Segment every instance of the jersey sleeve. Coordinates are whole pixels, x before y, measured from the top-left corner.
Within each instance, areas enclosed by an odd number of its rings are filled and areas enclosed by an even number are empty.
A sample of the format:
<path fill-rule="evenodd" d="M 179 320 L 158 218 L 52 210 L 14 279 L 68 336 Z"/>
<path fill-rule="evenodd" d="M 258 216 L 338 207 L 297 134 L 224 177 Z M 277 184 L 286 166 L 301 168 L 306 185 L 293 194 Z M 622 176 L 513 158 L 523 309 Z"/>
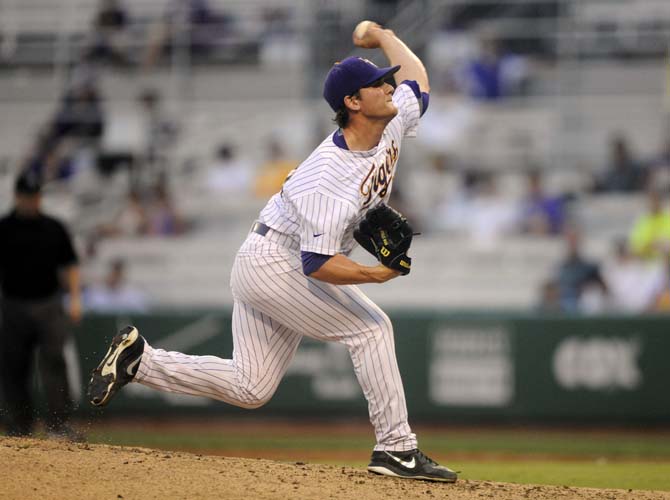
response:
<path fill-rule="evenodd" d="M 342 240 L 346 229 L 356 214 L 354 207 L 349 203 L 318 193 L 312 193 L 296 200 L 295 205 L 300 221 L 300 249 L 304 252 L 310 252 L 325 255 L 334 255 L 342 252 Z"/>
<path fill-rule="evenodd" d="M 415 137 L 420 118 L 422 114 L 422 103 L 421 94 L 417 97 L 415 90 L 418 91 L 418 84 L 414 81 L 407 80 L 398 85 L 393 95 L 393 101 L 398 110 L 398 118 L 402 125 L 402 137 Z"/>

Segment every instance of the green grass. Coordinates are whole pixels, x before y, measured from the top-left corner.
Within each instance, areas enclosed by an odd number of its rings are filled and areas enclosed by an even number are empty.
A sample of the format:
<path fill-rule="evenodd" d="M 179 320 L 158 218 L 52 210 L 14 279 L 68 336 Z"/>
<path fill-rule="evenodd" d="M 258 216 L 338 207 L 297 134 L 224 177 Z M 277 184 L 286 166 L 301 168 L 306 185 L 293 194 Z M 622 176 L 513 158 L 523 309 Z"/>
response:
<path fill-rule="evenodd" d="M 197 434 L 185 432 L 176 432 L 168 434 L 132 431 L 121 431 L 114 430 L 102 432 L 89 432 L 89 441 L 99 443 L 167 448 L 214 449 L 237 449 L 260 450 L 274 449 L 283 450 L 300 450 L 304 449 L 313 450 L 351 450 L 360 449 L 369 450 L 374 443 L 369 436 L 365 438 L 355 437 L 315 437 L 277 436 L 270 434 L 257 434 L 252 435 L 244 434 L 233 435 L 227 434 Z"/>
<path fill-rule="evenodd" d="M 421 439 L 432 447 L 449 452 L 509 453 L 518 454 L 545 454 L 584 457 L 603 457 L 637 459 L 661 458 L 670 460 L 670 437 L 661 438 L 657 435 L 639 434 L 632 435 L 615 433 L 599 435 L 592 435 L 565 431 L 559 432 L 488 430 L 480 433 L 461 435 L 456 430 L 448 435 L 427 433 L 421 435 Z"/>
<path fill-rule="evenodd" d="M 575 462 L 540 461 L 530 460 L 521 462 L 495 462 L 457 461 L 450 465 L 462 471 L 461 477 L 465 479 L 500 481 L 527 484 L 542 484 L 576 486 L 580 487 L 661 490 L 670 490 L 670 462 L 663 463 L 643 462 L 609 462 L 597 461 Z"/>
<path fill-rule="evenodd" d="M 419 429 L 422 450 L 462 472 L 461 477 L 467 479 L 604 488 L 670 490 L 670 441 L 667 434 L 623 433 L 616 432 L 597 434 L 564 431 L 518 430 L 493 429 L 441 432 Z M 150 427 L 126 430 L 116 428 L 89 432 L 91 442 L 169 449 L 208 450 L 245 450 L 249 452 L 275 450 L 300 461 L 302 449 L 312 451 L 310 461 L 362 467 L 373 444 L 370 432 L 355 432 L 350 434 L 318 435 L 288 433 L 281 435 L 269 425 L 266 431 L 215 432 L 211 429 L 195 430 L 152 431 Z M 348 458 L 334 459 L 329 455 L 339 450 Z"/>
<path fill-rule="evenodd" d="M 485 430 L 475 434 L 468 432 L 460 435 L 457 429 L 448 433 L 419 432 L 422 445 L 437 454 L 468 453 L 539 455 L 555 455 L 590 458 L 643 459 L 670 459 L 670 438 L 644 434 L 630 435 L 622 434 L 586 435 L 564 432 Z M 373 443 L 371 434 L 353 434 L 344 436 L 277 435 L 269 425 L 267 432 L 216 433 L 211 431 L 181 430 L 155 432 L 146 429 L 125 431 L 118 429 L 91 432 L 90 436 L 93 441 L 119 444 L 164 447 L 187 447 L 197 449 L 295 449 L 326 450 L 330 449 L 343 450 L 369 449 Z"/>
<path fill-rule="evenodd" d="M 577 487 L 670 491 L 670 462 L 663 463 L 627 461 L 614 463 L 601 460 L 595 461 L 562 461 L 540 460 L 489 461 L 457 460 L 443 462 L 458 472 L 460 478 L 481 481 L 490 481 L 525 484 L 551 485 Z M 363 468 L 368 464 L 364 461 L 356 461 L 344 463 L 331 460 L 322 460 L 323 463 Z"/>

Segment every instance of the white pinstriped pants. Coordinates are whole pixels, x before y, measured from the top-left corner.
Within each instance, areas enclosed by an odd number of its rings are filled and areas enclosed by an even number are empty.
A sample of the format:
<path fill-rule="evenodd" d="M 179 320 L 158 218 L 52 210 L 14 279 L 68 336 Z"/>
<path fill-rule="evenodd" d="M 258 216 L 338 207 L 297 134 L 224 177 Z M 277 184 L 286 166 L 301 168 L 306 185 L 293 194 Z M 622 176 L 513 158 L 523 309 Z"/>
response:
<path fill-rule="evenodd" d="M 368 402 L 369 413 L 376 435 L 376 450 L 402 451 L 417 448 L 417 441 L 409 426 L 404 391 L 396 359 L 392 325 L 387 315 L 355 286 L 336 286 L 303 276 L 298 248 L 279 233 L 270 230 L 264 237 L 252 232 L 239 251 L 233 267 L 231 281 L 234 303 L 232 325 L 234 348 L 232 360 L 211 356 L 195 356 L 155 349 L 146 344 L 140 367 L 134 381 L 159 390 L 208 397 L 244 408 L 257 408 L 268 402 L 277 388 L 304 334 L 319 340 L 340 342 L 348 348 L 359 383 Z"/>

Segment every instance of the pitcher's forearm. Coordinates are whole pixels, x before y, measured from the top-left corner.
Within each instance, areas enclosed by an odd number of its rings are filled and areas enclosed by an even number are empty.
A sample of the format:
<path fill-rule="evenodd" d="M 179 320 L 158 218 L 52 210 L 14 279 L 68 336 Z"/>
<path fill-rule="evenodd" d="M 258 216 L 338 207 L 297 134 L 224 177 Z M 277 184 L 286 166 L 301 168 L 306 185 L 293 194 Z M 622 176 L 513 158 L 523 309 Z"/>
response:
<path fill-rule="evenodd" d="M 427 72 L 422 62 L 412 51 L 409 47 L 390 30 L 386 28 L 380 36 L 380 47 L 389 61 L 390 65 L 401 65 L 400 69 L 395 75 L 396 82 L 400 83 L 405 80 L 416 80 L 422 92 L 429 92 L 429 82 Z"/>
<path fill-rule="evenodd" d="M 373 283 L 382 283 L 401 275 L 397 272 L 380 264 L 372 267 L 359 264 L 343 255 L 339 254 L 332 257 L 327 261 L 316 271 L 310 274 L 310 277 L 332 284 L 339 285 Z"/>

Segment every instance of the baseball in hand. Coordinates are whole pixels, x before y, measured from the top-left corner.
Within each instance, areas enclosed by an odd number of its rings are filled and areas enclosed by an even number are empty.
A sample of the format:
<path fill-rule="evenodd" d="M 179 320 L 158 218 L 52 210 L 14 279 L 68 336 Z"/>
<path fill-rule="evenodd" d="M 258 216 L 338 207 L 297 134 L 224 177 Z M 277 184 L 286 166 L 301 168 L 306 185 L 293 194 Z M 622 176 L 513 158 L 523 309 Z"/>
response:
<path fill-rule="evenodd" d="M 383 31 L 380 25 L 371 20 L 365 20 L 358 23 L 353 32 L 352 37 L 354 45 L 361 48 L 372 49 L 380 47 L 380 36 Z"/>
<path fill-rule="evenodd" d="M 373 22 L 368 20 L 365 20 L 358 23 L 353 32 L 354 38 L 361 39 L 363 39 L 369 27 L 374 24 Z"/>

